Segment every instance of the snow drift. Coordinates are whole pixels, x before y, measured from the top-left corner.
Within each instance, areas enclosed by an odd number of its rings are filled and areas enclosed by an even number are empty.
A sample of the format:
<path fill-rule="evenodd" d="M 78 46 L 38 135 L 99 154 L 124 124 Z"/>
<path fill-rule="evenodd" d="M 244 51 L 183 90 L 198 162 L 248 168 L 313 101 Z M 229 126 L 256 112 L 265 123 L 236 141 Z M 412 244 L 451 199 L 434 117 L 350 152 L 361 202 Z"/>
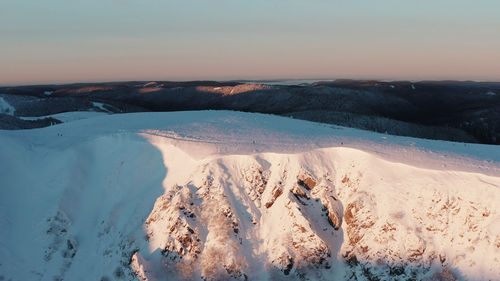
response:
<path fill-rule="evenodd" d="M 500 199 L 500 152 L 497 146 L 463 144 L 398 137 L 259 114 L 211 111 L 193 112 L 127 114 L 94 117 L 36 130 L 1 132 L 0 137 L 0 277 L 9 280 L 200 280 L 290 280 L 394 280 L 421 279 L 500 280 L 500 218 L 498 206 Z"/>

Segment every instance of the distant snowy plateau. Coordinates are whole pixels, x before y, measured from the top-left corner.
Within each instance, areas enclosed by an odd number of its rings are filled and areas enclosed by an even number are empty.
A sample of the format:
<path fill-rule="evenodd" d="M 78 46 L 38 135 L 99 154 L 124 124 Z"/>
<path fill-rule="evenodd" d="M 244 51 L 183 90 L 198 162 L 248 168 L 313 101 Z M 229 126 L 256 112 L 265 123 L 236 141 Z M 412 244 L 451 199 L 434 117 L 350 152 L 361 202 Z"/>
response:
<path fill-rule="evenodd" d="M 0 280 L 500 280 L 500 146 L 471 144 L 401 137 L 268 115 L 227 111 L 188 111 L 190 112 L 106 114 L 65 113 L 64 123 L 40 129 L 9 131 L 0 130 Z M 5 103 L 0 103 L 4 111 L 14 111 Z"/>

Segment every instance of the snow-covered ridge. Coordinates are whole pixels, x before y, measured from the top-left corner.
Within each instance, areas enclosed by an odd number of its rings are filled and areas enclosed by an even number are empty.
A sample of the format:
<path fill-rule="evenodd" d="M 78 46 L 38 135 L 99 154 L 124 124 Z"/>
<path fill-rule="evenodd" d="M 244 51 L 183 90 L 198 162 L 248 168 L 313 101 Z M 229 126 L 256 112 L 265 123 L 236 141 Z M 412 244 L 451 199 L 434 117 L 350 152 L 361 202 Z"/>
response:
<path fill-rule="evenodd" d="M 305 279 L 314 280 L 364 280 L 374 276 L 382 280 L 429 279 L 451 277 L 461 280 L 495 280 L 500 278 L 500 248 L 499 209 L 500 195 L 499 152 L 496 146 L 462 144 L 397 137 L 258 114 L 210 112 L 148 113 L 104 116 L 28 131 L 3 131 L 0 135 L 0 187 L 0 277 L 16 280 L 107 280 L 114 279 L 133 280 L 220 279 L 255 280 Z"/>

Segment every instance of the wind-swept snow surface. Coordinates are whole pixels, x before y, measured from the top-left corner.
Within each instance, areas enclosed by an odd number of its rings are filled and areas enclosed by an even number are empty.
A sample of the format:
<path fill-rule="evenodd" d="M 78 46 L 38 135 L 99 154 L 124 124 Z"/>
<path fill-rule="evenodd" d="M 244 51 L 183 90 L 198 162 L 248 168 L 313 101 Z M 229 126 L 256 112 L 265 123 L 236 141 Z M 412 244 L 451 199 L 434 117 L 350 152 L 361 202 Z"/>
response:
<path fill-rule="evenodd" d="M 475 145 L 398 137 L 265 115 L 220 111 L 108 115 L 29 131 L 0 131 L 0 277 L 6 280 L 227 280 L 394 280 L 421 279 L 500 280 L 500 150 L 497 146 Z"/>

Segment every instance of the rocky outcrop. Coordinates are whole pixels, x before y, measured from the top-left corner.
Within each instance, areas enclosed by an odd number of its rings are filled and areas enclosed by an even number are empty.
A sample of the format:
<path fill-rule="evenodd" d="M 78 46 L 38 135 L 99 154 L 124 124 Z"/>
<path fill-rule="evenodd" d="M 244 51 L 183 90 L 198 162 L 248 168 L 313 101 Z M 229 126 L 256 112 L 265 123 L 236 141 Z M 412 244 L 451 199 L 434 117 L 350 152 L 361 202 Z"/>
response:
<path fill-rule="evenodd" d="M 141 250 L 132 257 L 132 266 L 138 277 L 144 280 L 156 280 L 158 273 L 158 265 L 169 276 L 177 276 L 181 279 L 201 278 L 205 280 L 214 280 L 231 279 L 240 280 L 255 279 L 254 266 L 265 268 L 269 267 L 279 275 L 296 277 L 305 276 L 316 269 L 330 269 L 335 259 L 333 252 L 342 220 L 340 201 L 335 200 L 333 186 L 321 183 L 327 181 L 323 178 L 319 179 L 312 174 L 294 170 L 293 166 L 276 163 L 261 163 L 246 159 L 240 162 L 232 162 L 234 159 L 222 159 L 208 163 L 197 170 L 198 177 L 192 178 L 183 186 L 176 185 L 169 187 L 165 194 L 159 198 L 145 224 L 150 248 L 156 249 L 150 257 Z M 239 173 L 226 173 L 229 163 L 239 163 Z"/>

